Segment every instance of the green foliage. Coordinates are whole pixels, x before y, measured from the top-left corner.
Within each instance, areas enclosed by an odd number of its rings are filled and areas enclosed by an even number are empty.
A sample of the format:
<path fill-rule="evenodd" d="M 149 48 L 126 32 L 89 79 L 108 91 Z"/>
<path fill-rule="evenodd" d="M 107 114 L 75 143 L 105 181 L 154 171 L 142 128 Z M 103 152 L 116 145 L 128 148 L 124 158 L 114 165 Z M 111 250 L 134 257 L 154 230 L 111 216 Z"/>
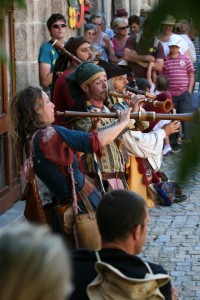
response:
<path fill-rule="evenodd" d="M 14 2 L 13 0 L 14 4 L 18 5 L 19 6 L 24 6 L 26 2 L 25 0 L 14 0 Z M 3 6 L 4 8 L 4 5 L 8 3 L 9 2 L 10 2 L 9 5 L 12 1 L 0 0 L 0 10 Z"/>
<path fill-rule="evenodd" d="M 199 7 L 199 0 L 160 0 L 157 6 L 152 13 L 153 23 L 156 28 L 161 22 L 167 14 L 171 14 L 172 15 L 176 18 L 178 18 L 182 16 L 189 16 L 193 19 L 196 29 L 200 31 Z"/>
<path fill-rule="evenodd" d="M 182 182 L 189 176 L 194 174 L 196 166 L 200 163 L 200 110 L 197 110 L 196 115 L 195 127 L 194 125 L 193 129 L 191 132 L 191 143 L 187 144 L 183 146 L 183 150 L 179 164 L 177 170 L 177 180 L 181 182 Z"/>

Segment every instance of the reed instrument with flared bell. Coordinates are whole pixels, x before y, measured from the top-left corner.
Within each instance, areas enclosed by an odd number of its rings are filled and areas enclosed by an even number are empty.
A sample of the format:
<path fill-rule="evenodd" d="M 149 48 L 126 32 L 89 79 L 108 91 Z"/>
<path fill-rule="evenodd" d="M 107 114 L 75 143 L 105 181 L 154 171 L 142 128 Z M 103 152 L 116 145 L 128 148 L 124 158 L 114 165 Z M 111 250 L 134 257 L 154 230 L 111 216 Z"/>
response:
<path fill-rule="evenodd" d="M 126 86 L 126 90 L 127 90 L 133 93 L 138 94 L 144 95 L 146 97 L 150 99 L 156 100 L 157 96 L 157 95 L 151 93 L 145 92 L 147 91 L 138 90 L 137 88 L 133 88 L 128 86 Z"/>
<path fill-rule="evenodd" d="M 169 99 L 164 100 L 166 101 L 160 101 L 148 98 L 145 98 L 144 101 L 148 103 L 151 103 L 153 106 L 162 108 L 165 113 L 166 111 L 166 113 L 171 111 L 173 107 L 173 104 L 171 100 Z M 117 97 L 125 99 L 131 100 L 131 96 L 130 95 L 122 94 L 114 92 L 110 92 L 112 91 L 108 92 L 109 95 L 115 97 Z"/>
<path fill-rule="evenodd" d="M 190 121 L 195 121 L 195 119 L 199 118 L 199 111 L 195 113 L 174 114 L 162 114 L 154 112 L 135 112 L 130 114 L 130 119 L 133 119 L 141 121 L 146 121 L 165 120 L 169 120 Z M 81 118 L 90 117 L 111 118 L 118 118 L 118 114 L 116 113 L 112 113 L 92 112 L 87 112 L 69 111 L 59 112 L 61 111 L 56 111 L 56 115 L 58 116 L 69 117 L 71 118 L 76 117 Z"/>

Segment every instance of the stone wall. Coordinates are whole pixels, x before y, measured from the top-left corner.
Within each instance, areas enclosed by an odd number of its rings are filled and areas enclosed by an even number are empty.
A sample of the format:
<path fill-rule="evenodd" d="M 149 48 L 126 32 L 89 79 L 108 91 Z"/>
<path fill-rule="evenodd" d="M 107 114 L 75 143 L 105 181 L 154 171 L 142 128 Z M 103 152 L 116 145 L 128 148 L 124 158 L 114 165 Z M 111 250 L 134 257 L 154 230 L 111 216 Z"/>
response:
<path fill-rule="evenodd" d="M 42 0 L 44 1 L 36 0 L 26 0 L 26 6 L 22 8 L 15 7 L 14 14 L 14 27 L 15 49 L 16 75 L 16 90 L 22 89 L 28 85 L 39 85 L 38 66 L 38 57 L 40 45 L 44 42 L 50 39 L 49 33 L 46 26 L 46 22 L 51 14 L 59 12 L 67 17 L 67 12 L 68 6 L 66 0 Z M 68 29 L 66 36 L 66 40 L 71 36 L 76 35 L 76 30 L 72 30 Z"/>
<path fill-rule="evenodd" d="M 38 58 L 39 50 L 40 46 L 43 42 L 48 41 L 50 37 L 46 26 L 46 22 L 50 15 L 58 12 L 66 16 L 67 20 L 68 0 L 26 0 L 26 6 L 23 8 L 15 7 L 14 14 L 14 27 L 15 49 L 16 75 L 16 90 L 22 89 L 29 85 L 39 85 Z M 137 0 L 133 1 L 129 0 L 106 0 L 97 1 L 93 0 L 93 6 L 90 13 L 96 13 L 100 12 L 105 14 L 107 20 L 107 24 L 109 27 L 111 19 L 112 19 L 117 8 L 124 7 L 132 14 L 138 14 L 140 9 L 141 3 L 150 3 L 147 1 Z M 70 37 L 82 33 L 84 30 L 68 29 L 66 35 L 66 41 Z M 152 2 L 157 0 L 151 0 Z"/>

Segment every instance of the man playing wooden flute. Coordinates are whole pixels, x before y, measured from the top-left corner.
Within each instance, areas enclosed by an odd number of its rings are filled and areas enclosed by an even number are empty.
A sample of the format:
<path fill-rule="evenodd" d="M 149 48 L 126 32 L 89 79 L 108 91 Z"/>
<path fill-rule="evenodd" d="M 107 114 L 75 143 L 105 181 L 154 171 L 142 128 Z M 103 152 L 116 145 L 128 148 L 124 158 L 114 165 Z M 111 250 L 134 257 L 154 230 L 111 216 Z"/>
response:
<path fill-rule="evenodd" d="M 103 112 L 109 112 L 109 109 L 104 105 L 104 101 L 108 98 L 108 94 L 107 77 L 104 69 L 91 62 L 86 62 L 78 66 L 73 73 L 66 77 L 67 84 L 71 95 L 76 100 L 75 110 L 83 111 L 92 110 Z M 106 192 L 111 189 L 126 189 L 128 188 L 124 174 L 125 170 L 125 157 L 122 149 L 118 147 L 115 140 L 103 148 L 102 156 L 100 159 L 95 157 L 95 155 L 88 155 L 84 156 L 84 166 L 86 174 L 97 182 L 102 190 L 102 192 Z M 73 129 L 89 132 L 95 130 L 101 131 L 112 126 L 119 121 L 103 118 L 99 120 L 98 128 L 93 126 L 90 118 L 81 118 L 73 122 Z"/>
<path fill-rule="evenodd" d="M 106 73 L 104 69 L 90 62 L 86 62 L 78 66 L 75 71 L 65 78 L 71 95 L 76 100 L 74 109 L 81 111 L 93 110 L 107 113 L 111 111 L 104 105 L 104 101 L 108 99 L 108 86 Z M 122 147 L 115 141 L 103 148 L 103 154 L 101 158 L 96 161 L 94 155 L 86 155 L 84 158 L 84 165 L 87 175 L 99 182 L 98 172 L 100 172 L 102 178 L 104 191 L 107 191 L 111 189 L 128 189 L 124 174 L 125 170 L 125 164 L 127 161 L 126 147 Z M 101 118 L 100 123 L 98 128 L 94 128 L 90 118 L 83 118 L 74 120 L 73 125 L 74 129 L 84 131 L 96 130 L 101 131 L 119 122 L 105 118 Z M 134 95 L 134 99 L 140 103 L 144 102 L 144 96 L 140 95 Z M 179 124 L 177 123 L 171 126 L 171 131 L 174 132 L 178 131 Z"/>

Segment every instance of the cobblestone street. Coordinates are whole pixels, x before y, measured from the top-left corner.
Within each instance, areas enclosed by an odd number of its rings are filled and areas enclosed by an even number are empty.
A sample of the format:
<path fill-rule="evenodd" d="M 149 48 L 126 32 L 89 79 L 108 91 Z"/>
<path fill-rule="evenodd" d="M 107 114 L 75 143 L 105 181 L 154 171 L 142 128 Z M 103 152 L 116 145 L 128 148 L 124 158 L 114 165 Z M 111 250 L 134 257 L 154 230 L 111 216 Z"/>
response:
<path fill-rule="evenodd" d="M 158 206 L 150 210 L 150 219 L 147 238 L 147 241 L 143 250 L 142 257 L 149 261 L 153 261 L 159 263 L 168 271 L 171 276 L 172 281 L 178 290 L 179 294 L 179 300 L 200 300 L 200 200 L 200 167 L 196 167 L 196 174 L 191 176 L 187 180 L 182 188 L 182 192 L 188 196 L 187 200 L 180 203 L 174 204 L 170 207 Z M 176 170 L 175 170 L 177 163 L 179 154 L 172 154 L 165 157 L 162 165 L 162 169 L 171 180 L 175 179 Z"/>
<path fill-rule="evenodd" d="M 200 200 L 200 165 L 196 170 L 196 174 L 189 177 L 182 188 L 182 192 L 188 196 L 187 200 L 181 203 L 174 204 L 170 207 L 158 206 L 156 208 L 150 209 L 150 220 L 148 230 L 147 241 L 143 250 L 142 256 L 145 260 L 159 263 L 169 272 L 173 283 L 179 291 L 179 300 L 200 300 Z M 15 222 L 24 222 L 23 213 L 25 201 L 18 201 L 14 206 L 4 214 L 0 216 L 0 227 L 10 226 L 14 226 Z M 171 180 L 175 179 L 176 169 L 178 158 L 180 154 L 172 154 L 165 157 L 162 165 L 162 169 Z"/>

